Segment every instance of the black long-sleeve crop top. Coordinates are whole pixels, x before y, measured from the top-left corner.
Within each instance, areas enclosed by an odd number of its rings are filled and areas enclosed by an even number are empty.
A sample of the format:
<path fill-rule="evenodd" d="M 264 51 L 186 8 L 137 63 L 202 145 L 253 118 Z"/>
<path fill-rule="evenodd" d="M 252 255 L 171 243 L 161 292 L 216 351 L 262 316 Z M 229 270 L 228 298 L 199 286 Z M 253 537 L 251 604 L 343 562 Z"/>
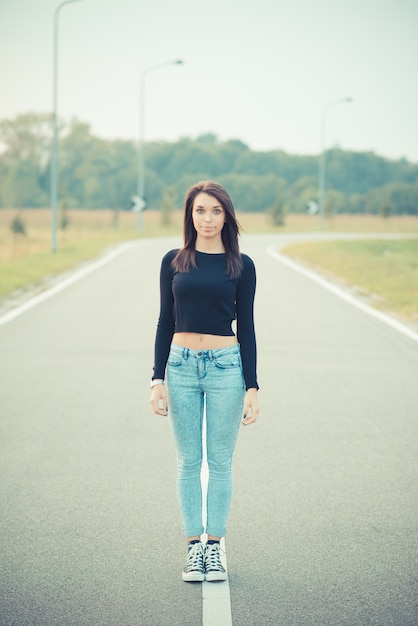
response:
<path fill-rule="evenodd" d="M 254 326 L 254 301 L 256 282 L 255 265 L 249 256 L 242 253 L 243 269 L 239 278 L 231 280 L 226 273 L 226 254 L 211 254 L 195 251 L 197 268 L 191 267 L 188 272 L 177 272 L 171 264 L 178 250 L 171 250 L 162 259 L 160 275 L 160 309 L 155 344 L 155 361 L 153 378 L 164 379 L 166 366 L 173 334 L 177 332 L 191 332 L 224 336 L 235 336 L 231 326 L 236 319 L 237 338 L 240 348 L 246 389 L 258 388 L 256 370 L 256 342 Z"/>

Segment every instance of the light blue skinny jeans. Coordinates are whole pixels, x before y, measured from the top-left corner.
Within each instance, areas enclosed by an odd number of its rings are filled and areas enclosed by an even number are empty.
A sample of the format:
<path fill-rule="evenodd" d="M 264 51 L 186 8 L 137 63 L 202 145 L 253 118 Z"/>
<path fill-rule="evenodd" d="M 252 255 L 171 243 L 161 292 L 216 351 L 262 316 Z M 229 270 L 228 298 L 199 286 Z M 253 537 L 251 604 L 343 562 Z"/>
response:
<path fill-rule="evenodd" d="M 169 396 L 169 412 L 177 450 L 177 491 L 182 519 L 182 531 L 185 537 L 200 536 L 203 532 L 216 537 L 221 537 L 225 535 L 232 494 L 232 458 L 241 422 L 245 389 L 239 345 L 213 350 L 194 350 L 172 344 L 167 365 L 167 384 Z M 202 449 L 202 428 L 205 408 L 206 410 L 206 449 L 209 474 L 206 504 L 207 518 L 205 530 L 202 521 L 202 489 L 201 485 Z"/>

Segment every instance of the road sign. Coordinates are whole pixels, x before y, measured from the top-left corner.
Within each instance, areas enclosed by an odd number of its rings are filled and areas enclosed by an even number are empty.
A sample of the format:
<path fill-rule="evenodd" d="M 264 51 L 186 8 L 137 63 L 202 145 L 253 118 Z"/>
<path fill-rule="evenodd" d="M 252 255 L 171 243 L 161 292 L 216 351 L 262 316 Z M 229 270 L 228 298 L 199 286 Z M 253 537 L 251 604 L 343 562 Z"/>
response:
<path fill-rule="evenodd" d="M 310 201 L 307 205 L 307 210 L 308 214 L 313 215 L 315 215 L 318 211 L 319 208 L 317 202 L 314 201 Z"/>
<path fill-rule="evenodd" d="M 146 208 L 147 204 L 145 199 L 139 196 L 135 195 L 130 198 L 132 205 L 132 211 L 138 213 L 142 211 Z"/>

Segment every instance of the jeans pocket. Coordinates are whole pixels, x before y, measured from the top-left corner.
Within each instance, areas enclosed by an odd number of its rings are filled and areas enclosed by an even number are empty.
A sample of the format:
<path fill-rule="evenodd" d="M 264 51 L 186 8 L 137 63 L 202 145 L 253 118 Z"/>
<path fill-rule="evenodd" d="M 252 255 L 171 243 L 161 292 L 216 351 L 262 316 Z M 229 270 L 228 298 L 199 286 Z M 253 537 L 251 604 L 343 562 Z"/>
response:
<path fill-rule="evenodd" d="M 182 365 L 182 361 L 181 357 L 175 356 L 169 356 L 168 360 L 167 362 L 168 366 L 175 367 L 179 367 Z"/>
<path fill-rule="evenodd" d="M 240 368 L 241 364 L 240 356 L 235 354 L 225 355 L 218 357 L 214 359 L 215 365 L 219 368 L 224 370 L 229 369 Z"/>

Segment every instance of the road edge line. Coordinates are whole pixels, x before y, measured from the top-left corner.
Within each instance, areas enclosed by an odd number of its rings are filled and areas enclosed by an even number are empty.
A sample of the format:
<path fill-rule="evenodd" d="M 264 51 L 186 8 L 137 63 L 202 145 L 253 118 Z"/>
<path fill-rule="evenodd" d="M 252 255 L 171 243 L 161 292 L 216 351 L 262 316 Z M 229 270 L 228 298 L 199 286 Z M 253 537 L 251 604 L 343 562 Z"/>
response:
<path fill-rule="evenodd" d="M 296 263 L 277 251 L 274 246 L 270 246 L 266 249 L 268 254 L 284 265 L 296 271 L 325 288 L 332 293 L 359 309 L 418 343 L 418 333 L 408 327 L 395 319 L 384 313 L 375 309 L 356 298 L 339 287 L 325 279 L 318 274 Z"/>
<path fill-rule="evenodd" d="M 137 241 L 129 241 L 121 244 L 114 248 L 104 255 L 95 261 L 90 262 L 87 266 L 75 271 L 68 277 L 59 282 L 45 291 L 29 299 L 21 305 L 7 312 L 0 317 L 0 326 L 4 325 L 18 317 L 22 314 L 58 293 L 92 272 L 102 267 L 137 243 Z"/>

